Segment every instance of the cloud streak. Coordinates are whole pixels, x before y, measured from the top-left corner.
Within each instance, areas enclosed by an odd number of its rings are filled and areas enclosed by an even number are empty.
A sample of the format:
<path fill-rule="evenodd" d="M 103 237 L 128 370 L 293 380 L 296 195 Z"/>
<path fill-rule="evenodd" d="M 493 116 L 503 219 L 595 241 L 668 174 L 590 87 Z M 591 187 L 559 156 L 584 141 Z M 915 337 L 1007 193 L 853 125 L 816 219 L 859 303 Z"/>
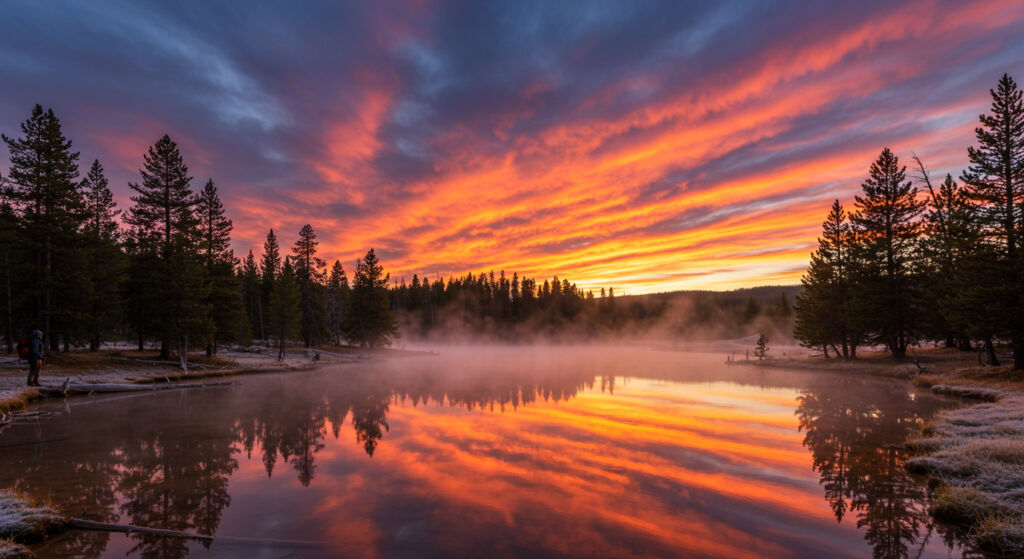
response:
<path fill-rule="evenodd" d="M 499 269 L 534 275 L 571 277 L 584 287 L 612 286 L 633 293 L 685 288 L 722 288 L 798 280 L 830 199 L 850 200 L 874 156 L 886 144 L 906 158 L 913 150 L 938 172 L 958 172 L 978 114 L 987 109 L 987 90 L 1004 71 L 1024 80 L 1024 7 L 1018 1 L 865 3 L 850 5 L 721 3 L 717 4 L 586 2 L 443 3 L 400 1 L 354 5 L 306 4 L 301 12 L 270 4 L 8 3 L 0 27 L 1 130 L 11 135 L 35 102 L 54 107 L 84 160 L 102 159 L 123 204 L 146 147 L 166 131 L 178 141 L 196 179 L 215 178 L 236 226 L 235 251 L 257 250 L 270 226 L 286 239 L 308 221 L 317 228 L 326 257 L 350 263 L 372 245 L 395 277 Z"/>

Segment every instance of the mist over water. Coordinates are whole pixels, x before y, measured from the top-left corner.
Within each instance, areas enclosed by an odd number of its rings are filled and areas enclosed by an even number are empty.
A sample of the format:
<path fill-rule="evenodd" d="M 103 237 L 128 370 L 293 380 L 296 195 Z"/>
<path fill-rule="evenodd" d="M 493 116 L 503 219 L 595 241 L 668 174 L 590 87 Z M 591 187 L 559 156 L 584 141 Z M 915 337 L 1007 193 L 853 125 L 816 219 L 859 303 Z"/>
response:
<path fill-rule="evenodd" d="M 241 377 L 241 386 L 107 398 L 82 398 L 38 407 L 61 414 L 14 426 L 0 436 L 0 483 L 91 519 L 213 534 L 214 544 L 73 531 L 35 548 L 40 557 L 556 557 L 947 557 L 949 552 L 929 522 L 926 489 L 905 473 L 899 444 L 935 411 L 951 403 L 897 381 L 724 365 L 722 355 L 617 347 L 509 347 L 443 348 L 440 355 L 384 359 L 305 372 Z"/>

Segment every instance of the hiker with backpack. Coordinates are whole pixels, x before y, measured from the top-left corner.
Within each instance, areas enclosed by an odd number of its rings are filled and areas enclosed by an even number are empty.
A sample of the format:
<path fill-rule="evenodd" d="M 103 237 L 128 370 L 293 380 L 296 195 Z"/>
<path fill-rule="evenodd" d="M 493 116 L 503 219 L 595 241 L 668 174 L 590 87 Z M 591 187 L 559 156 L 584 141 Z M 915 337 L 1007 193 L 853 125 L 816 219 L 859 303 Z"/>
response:
<path fill-rule="evenodd" d="M 28 386 L 40 386 L 39 381 L 39 377 L 40 371 L 45 359 L 45 349 L 42 340 L 43 336 L 43 332 L 39 330 L 34 330 L 28 344 L 28 359 L 29 365 L 28 382 Z"/>

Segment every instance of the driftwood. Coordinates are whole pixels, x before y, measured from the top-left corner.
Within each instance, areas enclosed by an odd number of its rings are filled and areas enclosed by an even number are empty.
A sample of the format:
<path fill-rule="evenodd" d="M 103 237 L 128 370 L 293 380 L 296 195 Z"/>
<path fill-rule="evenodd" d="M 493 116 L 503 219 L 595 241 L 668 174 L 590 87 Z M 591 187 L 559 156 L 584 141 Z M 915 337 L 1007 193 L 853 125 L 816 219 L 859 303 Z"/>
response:
<path fill-rule="evenodd" d="M 130 525 L 123 525 L 98 522 L 76 518 L 72 518 L 67 521 L 66 527 L 71 528 L 86 530 L 116 532 L 132 534 L 130 533 L 167 537 L 182 538 L 209 541 L 213 540 L 212 536 L 188 533 L 180 531 L 150 528 Z"/>
<path fill-rule="evenodd" d="M 179 368 L 183 367 L 181 363 L 167 360 L 150 360 L 122 357 L 111 357 L 111 359 L 139 363 L 172 366 Z M 188 367 L 199 369 L 226 369 L 232 367 L 233 365 L 216 366 L 203 364 L 189 361 L 190 362 L 186 362 Z"/>
<path fill-rule="evenodd" d="M 166 383 L 140 384 L 86 383 L 71 383 L 66 381 L 61 388 L 39 388 L 41 393 L 52 396 L 59 396 L 73 394 L 111 393 L 148 391 L 211 387 L 216 386 L 225 386 L 238 384 L 234 381 L 227 381 L 204 383 Z"/>

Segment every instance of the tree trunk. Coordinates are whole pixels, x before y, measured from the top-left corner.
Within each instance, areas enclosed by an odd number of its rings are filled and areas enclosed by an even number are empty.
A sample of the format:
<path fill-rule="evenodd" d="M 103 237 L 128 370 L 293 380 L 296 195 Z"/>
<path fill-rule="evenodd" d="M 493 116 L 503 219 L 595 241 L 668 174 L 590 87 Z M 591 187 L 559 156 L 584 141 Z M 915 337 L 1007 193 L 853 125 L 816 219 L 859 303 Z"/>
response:
<path fill-rule="evenodd" d="M 988 337 L 984 342 L 984 348 L 986 352 L 987 358 L 987 364 L 990 366 L 999 366 L 1000 364 L 996 355 L 991 337 Z"/>
<path fill-rule="evenodd" d="M 4 251 L 4 258 L 7 295 L 7 319 L 6 344 L 8 353 L 12 353 L 14 350 L 13 311 L 12 302 L 13 300 L 12 293 L 9 257 L 8 251 Z"/>
<path fill-rule="evenodd" d="M 160 354 L 159 355 L 161 359 L 169 359 L 169 343 L 167 339 L 163 339 L 161 342 Z"/>
<path fill-rule="evenodd" d="M 1013 340 L 1013 366 L 1014 370 L 1024 370 L 1024 340 L 1016 336 Z"/>

